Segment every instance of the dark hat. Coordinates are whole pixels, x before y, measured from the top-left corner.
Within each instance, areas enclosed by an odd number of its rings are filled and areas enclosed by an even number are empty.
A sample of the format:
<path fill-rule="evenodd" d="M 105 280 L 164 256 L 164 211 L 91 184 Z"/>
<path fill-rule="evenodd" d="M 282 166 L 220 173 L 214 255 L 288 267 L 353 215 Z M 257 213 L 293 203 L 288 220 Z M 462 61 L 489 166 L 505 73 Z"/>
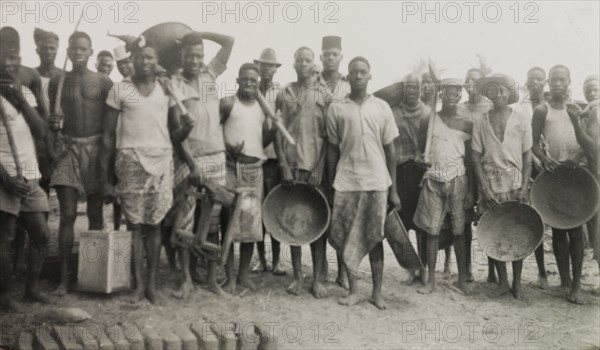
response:
<path fill-rule="evenodd" d="M 513 78 L 505 74 L 501 74 L 497 73 L 487 77 L 480 78 L 477 82 L 476 88 L 479 89 L 482 95 L 488 98 L 493 99 L 496 97 L 487 95 L 493 94 L 497 94 L 500 86 L 506 87 L 513 92 L 509 99 L 508 104 L 514 103 L 518 101 L 518 91 L 517 86 Z"/>
<path fill-rule="evenodd" d="M 12 27 L 6 26 L 0 29 L 0 43 L 2 51 L 6 53 L 15 54 L 19 54 L 20 50 L 20 41 L 18 32 Z"/>
<path fill-rule="evenodd" d="M 50 40 L 56 42 L 57 45 L 59 41 L 59 39 L 58 35 L 52 32 L 46 31 L 42 29 L 38 28 L 34 28 L 34 41 L 36 45 L 37 46 L 46 41 Z"/>
<path fill-rule="evenodd" d="M 337 36 L 326 36 L 322 38 L 322 50 L 330 49 L 333 48 L 342 49 L 341 44 L 341 37 Z"/>
<path fill-rule="evenodd" d="M 274 49 L 270 48 L 265 48 L 261 53 L 260 57 L 259 58 L 254 60 L 255 65 L 256 64 L 261 63 L 273 64 L 277 66 L 278 68 L 282 64 L 278 62 L 276 58 L 276 53 Z"/>

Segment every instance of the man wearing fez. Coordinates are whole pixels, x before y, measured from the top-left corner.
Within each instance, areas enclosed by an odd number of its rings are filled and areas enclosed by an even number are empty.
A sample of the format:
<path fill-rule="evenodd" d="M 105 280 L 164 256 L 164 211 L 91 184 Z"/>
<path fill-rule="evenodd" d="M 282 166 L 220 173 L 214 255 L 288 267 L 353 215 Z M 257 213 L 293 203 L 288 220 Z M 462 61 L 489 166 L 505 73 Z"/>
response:
<path fill-rule="evenodd" d="M 5 27 L 0 30 L 0 67 L 1 91 L 0 104 L 1 117 L 4 121 L 0 126 L 0 289 L 0 308 L 15 311 L 17 306 L 10 296 L 10 282 L 8 275 L 11 260 L 12 244 L 14 240 L 17 223 L 28 232 L 31 242 L 29 250 L 29 259 L 26 277 L 25 299 L 29 301 L 48 302 L 47 298 L 39 291 L 39 277 L 50 232 L 46 222 L 46 214 L 49 209 L 47 196 L 38 184 L 41 175 L 38 169 L 34 140 L 43 140 L 47 127 L 44 121 L 34 108 L 36 103 L 30 90 L 17 84 L 15 76 L 19 68 L 20 58 L 19 54 L 20 46 L 17 31 L 10 27 Z M 22 170 L 21 174 L 17 174 L 17 159 Z M 14 145 L 8 140 L 10 131 L 14 140 Z"/>
<path fill-rule="evenodd" d="M 103 115 L 105 111 L 105 101 L 112 86 L 112 81 L 104 74 L 93 72 L 87 68 L 88 61 L 93 53 L 91 39 L 87 33 L 78 31 L 69 36 L 67 54 L 72 63 L 72 70 L 66 73 L 61 99 L 57 102 L 57 91 L 60 75 L 56 75 L 51 78 L 49 87 L 50 109 L 54 111 L 56 104 L 60 104 L 62 115 L 50 114 L 49 121 L 51 130 L 59 132 L 61 119 L 63 123 L 62 129 L 57 136 L 59 145 L 55 150 L 56 158 L 51 177 L 50 186 L 55 188 L 60 205 L 59 250 L 61 269 L 60 283 L 55 292 L 59 296 L 68 293 L 69 267 L 73 242 L 74 226 L 77 215 L 77 204 L 80 197 L 85 196 L 87 203 L 88 230 L 99 230 L 103 229 L 103 196 L 101 192 L 103 180 L 100 164 L 100 156 L 102 145 Z"/>
<path fill-rule="evenodd" d="M 192 159 L 187 159 L 180 154 L 175 159 L 175 190 L 174 205 L 164 222 L 163 246 L 170 246 L 165 240 L 173 234 L 174 225 L 185 231 L 193 231 L 195 211 L 198 217 L 195 197 L 186 195 L 193 186 L 202 187 L 210 180 L 221 186 L 225 185 L 225 146 L 219 111 L 219 99 L 217 91 L 216 79 L 226 70 L 234 42 L 234 37 L 208 32 L 192 32 L 181 38 L 181 49 L 182 71 L 173 77 L 173 85 L 182 92 L 186 99 L 185 103 L 190 115 L 196 122 L 184 144 L 190 151 Z M 175 297 L 185 298 L 193 288 L 192 277 L 196 267 L 195 260 L 190 257 L 190 247 L 179 246 L 179 256 L 183 273 L 183 281 Z M 217 262 L 208 258 L 208 289 L 218 295 L 225 294 L 217 282 Z M 214 41 L 222 47 L 208 64 L 204 64 L 204 40 Z M 218 243 L 219 224 L 210 226 L 208 240 L 214 243 Z M 211 215 L 211 222 L 219 222 L 221 204 L 214 203 Z"/>
<path fill-rule="evenodd" d="M 271 107 L 272 111 L 276 110 L 275 102 L 281 90 L 280 84 L 273 83 L 273 78 L 278 68 L 282 64 L 277 61 L 275 49 L 267 48 L 261 52 L 260 57 L 253 62 L 259 66 L 260 76 L 259 89 Z M 265 148 L 266 161 L 263 165 L 264 191 L 265 195 L 269 193 L 272 189 L 280 183 L 280 171 L 277 156 L 275 152 L 274 141 Z M 280 243 L 271 235 L 272 263 L 272 273 L 275 275 L 284 275 L 285 271 L 280 267 Z M 256 243 L 259 261 L 253 270 L 258 272 L 267 271 L 267 265 L 265 253 L 265 240 Z M 269 127 L 273 122 L 268 119 Z"/>
<path fill-rule="evenodd" d="M 348 79 L 339 72 L 339 67 L 343 58 L 341 42 L 341 37 L 335 36 L 326 36 L 322 38 L 322 49 L 320 59 L 323 65 L 321 72 L 317 77 L 317 82 L 327 94 L 326 97 L 326 108 L 332 103 L 340 103 L 350 92 L 350 85 Z M 338 256 L 338 274 L 336 281 L 341 287 L 348 288 L 347 274 L 344 271 L 344 266 L 341 261 L 341 257 Z M 321 275 L 324 283 L 327 279 L 328 273 L 328 263 L 326 258 Z M 324 173 L 326 181 L 331 181 L 334 177 Z M 330 196 L 330 201 L 333 199 Z"/>
<path fill-rule="evenodd" d="M 327 112 L 326 124 L 328 148 L 327 163 L 329 174 L 335 174 L 333 207 L 329 237 L 330 243 L 335 247 L 345 266 L 349 283 L 349 295 L 338 300 L 339 304 L 351 306 L 360 302 L 357 283 L 358 267 L 362 259 L 368 254 L 371 266 L 373 288 L 370 302 L 380 309 L 386 309 L 386 304 L 381 292 L 383 273 L 383 251 L 384 227 L 387 206 L 400 211 L 401 206 L 396 187 L 396 172 L 394 139 L 399 135 L 391 109 L 386 102 L 367 93 L 367 86 L 371 76 L 371 66 L 365 57 L 356 57 L 349 62 L 349 79 L 352 91 L 339 103 L 331 103 Z"/>

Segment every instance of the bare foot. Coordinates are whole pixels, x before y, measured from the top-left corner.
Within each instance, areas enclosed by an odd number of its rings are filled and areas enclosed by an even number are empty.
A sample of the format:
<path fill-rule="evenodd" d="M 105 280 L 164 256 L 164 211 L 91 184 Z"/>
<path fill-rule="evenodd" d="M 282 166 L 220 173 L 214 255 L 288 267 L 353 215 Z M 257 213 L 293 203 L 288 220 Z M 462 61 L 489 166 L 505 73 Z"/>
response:
<path fill-rule="evenodd" d="M 128 301 L 131 303 L 137 303 L 141 301 L 145 298 L 145 291 L 142 286 L 142 288 L 136 288 L 128 297 Z"/>
<path fill-rule="evenodd" d="M 567 297 L 567 300 L 572 303 L 576 304 L 581 305 L 585 304 L 585 300 L 580 294 L 580 289 L 573 288 Z"/>
<path fill-rule="evenodd" d="M 467 296 L 472 294 L 471 290 L 468 287 L 465 280 L 465 282 L 459 282 L 461 281 L 457 282 L 457 287 L 463 294 Z"/>
<path fill-rule="evenodd" d="M 24 301 L 27 302 L 38 302 L 44 304 L 50 304 L 51 302 L 46 295 L 38 291 L 32 291 L 30 292 L 26 292 L 24 296 Z"/>
<path fill-rule="evenodd" d="M 236 280 L 233 278 L 229 279 L 226 279 L 221 286 L 223 290 L 224 291 L 229 294 L 234 294 L 236 290 Z"/>
<path fill-rule="evenodd" d="M 312 285 L 312 289 L 311 290 L 314 297 L 318 299 L 327 297 L 328 295 L 328 291 L 325 287 L 321 282 L 322 281 L 314 281 Z"/>
<path fill-rule="evenodd" d="M 508 294 L 512 292 L 508 286 L 505 286 L 499 285 L 497 288 L 490 293 L 489 292 L 488 297 L 493 298 L 498 298 L 500 297 Z"/>
<path fill-rule="evenodd" d="M 216 283 L 209 283 L 208 286 L 208 290 L 214 293 L 219 296 L 225 296 L 228 294 Z"/>
<path fill-rule="evenodd" d="M 427 282 L 424 286 L 418 289 L 417 292 L 420 294 L 428 294 L 432 293 L 435 288 L 435 282 Z"/>
<path fill-rule="evenodd" d="M 189 281 L 184 281 L 180 286 L 179 290 L 174 292 L 173 291 L 173 296 L 178 299 L 186 299 L 189 295 L 192 290 L 193 290 L 193 286 L 191 282 Z"/>
<path fill-rule="evenodd" d="M 145 292 L 145 295 L 152 305 L 160 306 L 164 305 L 164 301 L 161 295 L 153 288 L 147 288 Z"/>
<path fill-rule="evenodd" d="M 355 305 L 360 302 L 360 298 L 358 294 L 349 294 L 348 296 L 338 299 L 338 304 L 347 306 L 351 306 Z"/>
<path fill-rule="evenodd" d="M 487 278 L 487 282 L 490 283 L 496 283 L 497 285 L 498 281 L 496 274 L 489 274 Z"/>
<path fill-rule="evenodd" d="M 267 272 L 267 267 L 265 262 L 260 261 L 251 269 L 252 273 L 262 273 Z"/>
<path fill-rule="evenodd" d="M 250 277 L 241 278 L 238 276 L 237 284 L 250 290 L 250 291 L 254 291 L 256 290 L 256 286 L 255 285 L 249 278 Z"/>
<path fill-rule="evenodd" d="M 469 283 L 475 282 L 474 281 L 474 275 L 473 277 L 472 272 L 469 271 L 467 274 L 466 278 L 466 282 Z"/>
<path fill-rule="evenodd" d="M 512 291 L 514 298 L 516 299 L 524 302 L 528 304 L 529 300 L 523 292 L 521 287 L 516 287 L 518 288 L 513 288 Z"/>
<path fill-rule="evenodd" d="M 272 270 L 273 275 L 280 276 L 286 275 L 286 271 L 284 271 L 281 267 L 279 263 L 278 263 L 273 266 L 273 272 Z"/>
<path fill-rule="evenodd" d="M 383 310 L 387 308 L 386 302 L 385 301 L 380 293 L 376 293 L 378 294 L 373 294 L 369 302 L 378 308 L 378 309 Z"/>
<path fill-rule="evenodd" d="M 61 297 L 67 294 L 68 294 L 68 289 L 66 284 L 61 283 L 51 294 L 52 295 Z"/>
<path fill-rule="evenodd" d="M 201 276 L 198 271 L 194 270 L 193 269 L 190 273 L 191 278 L 193 282 L 195 282 L 199 284 L 201 284 L 205 283 L 205 281 Z"/>
<path fill-rule="evenodd" d="M 294 280 L 292 284 L 287 288 L 287 292 L 290 294 L 296 295 L 300 295 L 302 291 L 303 287 L 303 285 L 302 281 Z"/>
<path fill-rule="evenodd" d="M 340 286 L 345 289 L 349 289 L 349 285 L 348 280 L 346 275 L 342 273 L 343 274 L 338 274 L 338 276 L 336 279 L 336 283 Z"/>
<path fill-rule="evenodd" d="M 538 280 L 537 281 L 534 285 L 539 288 L 544 290 L 549 288 L 547 277 L 543 276 L 538 276 Z"/>
<path fill-rule="evenodd" d="M 410 286 L 411 285 L 415 282 L 418 278 L 415 271 L 410 271 L 409 273 L 409 277 L 407 279 L 405 283 Z"/>

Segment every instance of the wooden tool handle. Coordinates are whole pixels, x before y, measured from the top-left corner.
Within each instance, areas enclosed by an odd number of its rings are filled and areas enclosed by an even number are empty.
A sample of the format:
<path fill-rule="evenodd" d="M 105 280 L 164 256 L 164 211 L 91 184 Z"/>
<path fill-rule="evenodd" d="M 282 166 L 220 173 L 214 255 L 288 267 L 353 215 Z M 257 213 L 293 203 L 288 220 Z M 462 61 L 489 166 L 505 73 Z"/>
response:
<path fill-rule="evenodd" d="M 263 110 L 267 115 L 273 122 L 278 129 L 283 135 L 289 144 L 296 145 L 296 142 L 292 135 L 290 134 L 283 124 L 280 118 L 277 117 L 262 94 L 258 89 L 256 98 L 258 102 L 261 106 Z"/>
<path fill-rule="evenodd" d="M 18 155 L 18 153 L 11 127 L 8 121 L 8 117 L 6 114 L 4 107 L 4 102 L 0 102 L 0 112 L 3 125 L 6 131 L 7 137 L 11 151 L 12 156 L 15 163 L 16 170 L 18 178 L 22 178 L 22 170 L 20 161 Z"/>

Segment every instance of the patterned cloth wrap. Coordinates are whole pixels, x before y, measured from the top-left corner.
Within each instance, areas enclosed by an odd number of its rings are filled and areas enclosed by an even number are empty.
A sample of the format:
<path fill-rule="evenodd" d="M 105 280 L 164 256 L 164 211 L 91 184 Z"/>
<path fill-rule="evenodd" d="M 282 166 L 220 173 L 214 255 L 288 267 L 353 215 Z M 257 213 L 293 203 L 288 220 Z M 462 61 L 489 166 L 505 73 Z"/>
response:
<path fill-rule="evenodd" d="M 190 248 L 190 237 L 183 237 L 179 235 L 178 230 L 184 231 L 189 233 L 193 231 L 197 202 L 197 198 L 193 193 L 195 190 L 188 180 L 190 173 L 190 169 L 183 161 L 176 157 L 175 160 L 175 177 L 174 198 L 174 205 L 168 213 L 164 221 L 166 226 L 170 226 L 174 228 L 171 238 L 171 244 L 185 248 Z M 202 171 L 203 181 L 211 180 L 216 182 L 220 185 L 226 186 L 224 169 L 225 165 L 225 156 L 224 152 L 219 152 L 211 155 L 193 156 L 194 161 L 198 167 Z M 209 234 L 218 234 L 220 229 L 220 216 L 222 205 L 215 202 L 211 211 Z"/>
<path fill-rule="evenodd" d="M 240 225 L 237 227 L 230 227 L 234 232 L 233 242 L 237 242 L 246 243 L 262 241 L 263 237 L 262 212 L 262 203 L 264 195 L 264 189 L 262 169 L 263 160 L 246 164 L 238 162 L 234 162 L 228 159 L 226 169 L 226 182 L 229 187 L 237 189 L 241 191 L 242 198 L 240 208 L 234 208 L 234 211 L 241 210 L 239 223 L 231 219 L 228 225 Z M 232 212 L 231 218 L 236 215 Z"/>
<path fill-rule="evenodd" d="M 329 242 L 341 255 L 348 272 L 356 277 L 361 260 L 384 238 L 384 227 L 386 214 L 388 191 L 369 191 L 341 192 L 335 191 L 329 238 Z"/>
<path fill-rule="evenodd" d="M 141 148 L 135 149 L 127 148 L 118 150 L 115 163 L 115 171 L 118 181 L 115 189 L 129 224 L 137 224 L 158 225 L 172 206 L 173 200 L 173 164 L 172 149 L 152 148 Z"/>

